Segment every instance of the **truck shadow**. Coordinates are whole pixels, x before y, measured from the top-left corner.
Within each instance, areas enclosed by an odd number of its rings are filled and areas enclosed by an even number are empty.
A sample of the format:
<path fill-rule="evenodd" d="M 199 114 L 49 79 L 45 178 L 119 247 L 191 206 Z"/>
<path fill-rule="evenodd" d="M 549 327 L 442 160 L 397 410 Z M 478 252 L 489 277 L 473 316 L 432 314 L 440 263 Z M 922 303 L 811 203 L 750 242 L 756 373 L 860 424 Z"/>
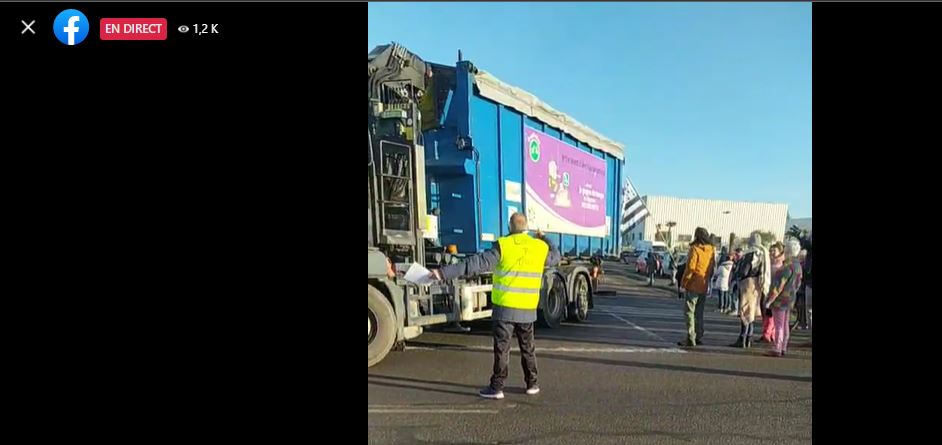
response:
<path fill-rule="evenodd" d="M 812 377 L 794 376 L 746 371 L 717 369 L 683 365 L 677 365 L 631 361 L 612 359 L 570 356 L 553 353 L 541 353 L 538 346 L 536 351 L 537 359 L 542 358 L 580 363 L 604 364 L 613 366 L 630 367 L 645 369 L 653 369 L 680 372 L 687 372 L 705 374 L 719 375 L 799 382 L 812 382 Z M 713 353 L 743 355 L 758 355 L 753 353 L 728 351 L 710 351 L 701 349 L 692 352 L 697 353 L 703 353 L 708 354 Z M 489 355 L 493 352 L 477 349 L 467 349 L 462 352 L 480 353 Z M 770 360 L 795 359 L 809 359 L 805 357 L 787 357 L 781 358 L 769 358 Z M 423 346 L 457 347 L 454 345 L 438 345 L 424 342 Z M 515 349 L 512 354 L 520 354 Z M 621 346 L 628 346 L 623 344 L 617 344 Z"/>
<path fill-rule="evenodd" d="M 478 397 L 475 392 L 463 391 L 453 391 L 444 389 L 432 388 L 431 387 L 414 384 L 409 384 L 389 382 L 377 380 L 372 377 L 368 379 L 368 384 L 388 387 L 410 389 L 449 394 L 474 397 Z M 431 384 L 443 384 L 439 382 L 425 382 Z M 390 377 L 382 377 L 386 379 Z"/>
<path fill-rule="evenodd" d="M 663 364 L 629 361 L 623 361 L 611 359 L 578 357 L 567 356 L 556 354 L 540 354 L 537 350 L 537 357 L 543 357 L 556 360 L 600 364 L 648 369 L 664 370 L 678 372 L 690 372 L 694 373 L 755 378 L 773 380 L 800 382 L 812 382 L 812 377 L 782 375 L 776 374 L 746 371 L 713 369 L 693 366 Z"/>
<path fill-rule="evenodd" d="M 477 397 L 477 391 L 483 388 L 487 383 L 476 385 L 448 382 L 426 380 L 404 377 L 391 376 L 374 374 L 369 374 L 368 383 L 383 386 L 424 390 L 443 393 L 463 395 L 472 395 Z M 438 385 L 472 389 L 470 393 L 466 391 L 462 392 L 433 388 L 423 385 Z M 510 387 L 506 387 L 502 390 L 508 393 L 521 394 L 525 394 L 525 388 Z M 390 380 L 394 382 L 386 382 L 375 379 Z"/>

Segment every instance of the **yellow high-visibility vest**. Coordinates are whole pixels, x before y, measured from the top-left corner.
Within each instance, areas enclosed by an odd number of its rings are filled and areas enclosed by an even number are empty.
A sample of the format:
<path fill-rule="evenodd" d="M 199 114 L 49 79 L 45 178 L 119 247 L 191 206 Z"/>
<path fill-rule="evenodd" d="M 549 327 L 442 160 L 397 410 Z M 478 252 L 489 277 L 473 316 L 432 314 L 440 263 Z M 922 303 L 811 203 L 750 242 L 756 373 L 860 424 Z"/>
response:
<path fill-rule="evenodd" d="M 545 263 L 550 248 L 544 241 L 532 238 L 526 233 L 519 233 L 497 239 L 501 256 L 493 277 L 492 303 L 499 306 L 518 309 L 536 309 L 538 305 L 542 279 Z"/>

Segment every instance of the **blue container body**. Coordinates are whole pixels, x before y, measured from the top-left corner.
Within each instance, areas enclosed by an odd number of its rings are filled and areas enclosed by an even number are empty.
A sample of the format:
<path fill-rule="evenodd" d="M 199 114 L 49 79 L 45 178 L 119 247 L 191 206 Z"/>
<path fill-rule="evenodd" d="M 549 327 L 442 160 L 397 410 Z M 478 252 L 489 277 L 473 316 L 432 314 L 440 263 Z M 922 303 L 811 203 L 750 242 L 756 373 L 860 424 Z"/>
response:
<path fill-rule="evenodd" d="M 547 234 L 556 242 L 563 254 L 569 256 L 618 255 L 620 243 L 619 223 L 621 216 L 621 189 L 624 161 L 590 146 L 561 131 L 516 110 L 480 96 L 474 87 L 471 63 L 457 62 L 453 78 L 447 79 L 448 85 L 439 87 L 439 93 L 443 98 L 439 127 L 423 131 L 425 147 L 428 200 L 429 209 L 439 208 L 439 234 L 442 245 L 456 244 L 460 253 L 478 252 L 489 248 L 496 238 L 509 234 L 507 223 L 512 212 L 526 210 L 525 194 L 521 193 L 520 201 L 508 200 L 507 181 L 523 185 L 523 125 L 546 133 L 607 161 L 606 214 L 610 221 L 608 234 L 604 237 L 592 237 L 567 234 Z"/>

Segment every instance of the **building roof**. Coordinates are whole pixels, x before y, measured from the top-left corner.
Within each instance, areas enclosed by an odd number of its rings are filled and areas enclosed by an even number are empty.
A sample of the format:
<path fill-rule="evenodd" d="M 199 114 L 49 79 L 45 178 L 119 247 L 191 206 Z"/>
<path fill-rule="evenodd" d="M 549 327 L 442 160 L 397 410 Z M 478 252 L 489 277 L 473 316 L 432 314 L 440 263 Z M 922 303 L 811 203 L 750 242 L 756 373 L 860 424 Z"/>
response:
<path fill-rule="evenodd" d="M 759 201 L 742 201 L 718 199 L 698 198 L 687 198 L 670 196 L 660 195 L 643 195 L 642 200 L 652 199 L 661 200 L 671 200 L 688 201 L 735 204 L 752 205 L 768 205 L 787 206 L 786 203 L 769 202 Z"/>

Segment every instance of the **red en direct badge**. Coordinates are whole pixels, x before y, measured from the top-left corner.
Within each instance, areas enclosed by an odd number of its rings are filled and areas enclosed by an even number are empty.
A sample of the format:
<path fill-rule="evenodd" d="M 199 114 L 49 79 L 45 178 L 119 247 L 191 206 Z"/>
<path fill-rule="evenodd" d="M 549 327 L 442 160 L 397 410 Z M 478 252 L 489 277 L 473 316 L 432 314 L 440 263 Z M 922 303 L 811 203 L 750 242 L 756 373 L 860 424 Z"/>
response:
<path fill-rule="evenodd" d="M 163 18 L 102 18 L 100 21 L 100 40 L 166 40 L 167 36 L 167 20 Z"/>

